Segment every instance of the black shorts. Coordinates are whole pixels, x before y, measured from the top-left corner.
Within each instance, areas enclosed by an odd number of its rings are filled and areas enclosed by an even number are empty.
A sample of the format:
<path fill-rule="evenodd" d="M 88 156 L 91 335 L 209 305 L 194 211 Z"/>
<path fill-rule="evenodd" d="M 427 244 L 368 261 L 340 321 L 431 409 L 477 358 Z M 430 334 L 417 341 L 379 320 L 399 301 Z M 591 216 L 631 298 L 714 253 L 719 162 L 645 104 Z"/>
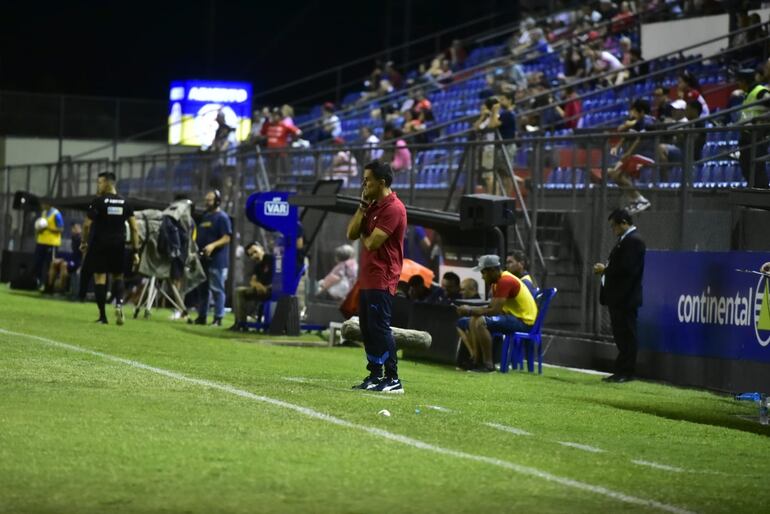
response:
<path fill-rule="evenodd" d="M 88 255 L 90 271 L 94 273 L 100 273 L 123 274 L 125 269 L 125 244 L 122 242 L 118 243 L 97 243 L 88 248 Z"/>

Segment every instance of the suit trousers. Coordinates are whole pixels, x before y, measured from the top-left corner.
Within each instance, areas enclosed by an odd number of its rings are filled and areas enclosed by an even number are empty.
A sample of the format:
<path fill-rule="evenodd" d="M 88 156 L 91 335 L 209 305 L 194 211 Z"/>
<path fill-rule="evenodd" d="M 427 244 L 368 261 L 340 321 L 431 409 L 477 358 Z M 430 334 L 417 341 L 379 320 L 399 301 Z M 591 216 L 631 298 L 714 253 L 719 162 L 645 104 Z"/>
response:
<path fill-rule="evenodd" d="M 637 333 L 637 308 L 625 308 L 609 307 L 609 311 L 612 330 L 614 340 L 619 352 L 616 359 L 615 374 L 634 376 L 635 370 L 638 344 Z"/>

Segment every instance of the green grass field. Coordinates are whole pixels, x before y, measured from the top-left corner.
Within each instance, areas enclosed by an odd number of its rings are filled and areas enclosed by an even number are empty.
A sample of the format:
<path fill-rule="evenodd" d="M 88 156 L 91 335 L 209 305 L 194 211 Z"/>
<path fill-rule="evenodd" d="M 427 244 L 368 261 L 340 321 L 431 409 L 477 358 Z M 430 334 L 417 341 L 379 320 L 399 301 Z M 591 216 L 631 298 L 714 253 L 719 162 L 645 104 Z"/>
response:
<path fill-rule="evenodd" d="M 123 327 L 94 325 L 95 307 L 10 292 L 0 288 L 0 513 L 165 512 L 618 512 L 765 512 L 770 446 L 770 430 L 747 418 L 756 415 L 755 406 L 710 393 L 642 382 L 617 385 L 603 384 L 597 376 L 548 367 L 542 376 L 520 373 L 477 375 L 427 363 L 401 361 L 400 370 L 407 394 L 395 397 L 353 391 L 348 388 L 365 375 L 363 349 L 320 346 L 318 336 L 303 336 L 304 346 L 169 321 L 162 310 L 151 320 L 130 320 Z M 386 408 L 393 416 L 377 415 Z"/>

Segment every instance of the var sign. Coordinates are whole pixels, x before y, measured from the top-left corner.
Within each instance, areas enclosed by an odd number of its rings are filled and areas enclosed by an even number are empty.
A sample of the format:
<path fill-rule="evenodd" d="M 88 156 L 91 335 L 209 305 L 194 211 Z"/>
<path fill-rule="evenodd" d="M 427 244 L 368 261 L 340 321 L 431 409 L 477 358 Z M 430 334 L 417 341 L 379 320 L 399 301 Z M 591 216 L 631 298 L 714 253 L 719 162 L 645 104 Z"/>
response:
<path fill-rule="evenodd" d="M 276 197 L 271 201 L 266 201 L 264 204 L 264 214 L 267 216 L 288 216 L 289 214 L 290 206 L 288 202 L 282 201 L 280 197 Z"/>

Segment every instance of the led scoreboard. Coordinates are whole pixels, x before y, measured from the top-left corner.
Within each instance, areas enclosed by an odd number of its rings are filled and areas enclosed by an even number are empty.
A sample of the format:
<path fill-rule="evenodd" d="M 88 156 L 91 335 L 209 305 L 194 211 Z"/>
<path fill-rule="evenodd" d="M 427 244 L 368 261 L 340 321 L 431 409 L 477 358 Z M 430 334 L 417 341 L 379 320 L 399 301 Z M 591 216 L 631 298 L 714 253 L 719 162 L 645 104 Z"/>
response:
<path fill-rule="evenodd" d="M 247 138 L 251 127 L 251 105 L 252 89 L 249 83 L 215 81 L 187 80 L 172 82 L 169 97 L 169 120 L 168 142 L 173 145 L 186 145 L 207 148 L 211 145 L 218 125 L 216 119 L 220 110 L 224 115 L 226 124 L 236 130 L 236 138 L 241 141 Z"/>

